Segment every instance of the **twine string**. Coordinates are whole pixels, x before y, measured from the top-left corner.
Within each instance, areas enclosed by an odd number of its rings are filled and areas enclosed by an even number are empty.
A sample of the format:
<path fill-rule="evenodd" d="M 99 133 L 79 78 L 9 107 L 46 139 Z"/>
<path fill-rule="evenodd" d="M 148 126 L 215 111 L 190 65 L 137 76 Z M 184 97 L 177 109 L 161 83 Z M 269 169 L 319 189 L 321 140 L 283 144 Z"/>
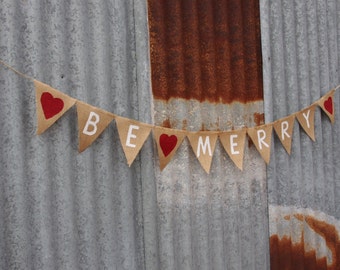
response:
<path fill-rule="evenodd" d="M 1 64 L 15 73 L 20 76 L 30 80 L 33 81 L 34 81 L 34 79 L 25 74 L 20 72 L 8 64 L 1 60 L 0 59 L 0 64 Z"/>

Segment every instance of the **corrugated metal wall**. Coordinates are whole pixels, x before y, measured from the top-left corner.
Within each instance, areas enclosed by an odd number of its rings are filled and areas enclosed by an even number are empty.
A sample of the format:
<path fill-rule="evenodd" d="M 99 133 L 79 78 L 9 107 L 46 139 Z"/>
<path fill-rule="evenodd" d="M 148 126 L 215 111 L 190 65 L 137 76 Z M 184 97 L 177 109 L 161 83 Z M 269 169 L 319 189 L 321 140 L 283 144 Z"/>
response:
<path fill-rule="evenodd" d="M 313 263 L 319 265 L 319 269 L 327 269 L 324 263 L 335 264 L 338 254 L 339 203 L 340 155 L 338 150 L 340 143 L 339 111 L 337 107 L 335 124 L 332 128 L 327 118 L 316 112 L 316 140 L 315 144 L 295 124 L 292 153 L 289 157 L 274 136 L 271 165 L 267 169 L 268 193 L 266 182 L 266 170 L 263 161 L 253 146 L 246 148 L 244 172 L 238 170 L 217 145 L 210 175 L 206 175 L 195 158 L 187 142 L 182 145 L 172 162 L 160 173 L 152 139 L 148 139 L 137 159 L 129 169 L 126 164 L 115 125 L 110 125 L 93 145 L 81 154 L 77 153 L 77 132 L 75 107 L 41 136 L 36 135 L 35 95 L 32 82 L 0 67 L 0 269 L 269 269 L 269 243 L 271 243 L 272 269 L 280 269 L 287 261 L 292 269 L 313 269 Z M 175 99 L 166 103 L 154 100 L 151 90 L 151 82 L 146 1 L 131 0 L 91 1 L 2 0 L 0 6 L 0 58 L 26 74 L 48 84 L 73 97 L 116 114 L 145 122 L 162 125 L 167 122 L 174 128 L 193 130 L 206 129 L 213 130 L 257 124 L 254 116 L 263 114 L 263 101 L 254 102 L 246 106 L 235 104 L 230 107 L 203 102 L 189 101 L 184 103 Z M 294 1 L 284 0 L 278 1 L 260 0 L 263 65 L 264 99 L 266 122 L 285 116 L 308 105 L 339 83 L 340 6 L 336 0 Z M 335 104 L 339 105 L 339 94 L 335 93 Z M 229 121 L 217 121 L 219 117 Z"/>
<path fill-rule="evenodd" d="M 337 123 L 332 127 L 327 117 L 318 109 L 315 115 L 315 126 L 316 142 L 312 142 L 296 122 L 294 127 L 292 151 L 291 156 L 287 155 L 279 140 L 275 137 L 270 166 L 268 168 L 268 193 L 270 228 L 271 269 L 340 269 L 339 239 L 340 211 L 339 205 L 340 195 L 339 183 L 340 179 L 340 142 L 339 107 L 340 95 L 336 92 L 335 97 Z M 294 1 L 263 1 L 261 3 L 261 11 L 265 105 L 265 118 L 267 122 L 286 116 L 308 106 L 331 89 L 340 83 L 339 63 L 340 35 L 340 5 L 338 0 Z"/>
<path fill-rule="evenodd" d="M 259 0 L 253 0 L 245 2 L 237 0 L 226 0 L 212 1 L 208 0 L 196 1 L 164 1 L 148 0 L 148 7 L 149 13 L 152 85 L 154 98 L 168 101 L 172 98 L 191 99 L 213 103 L 229 104 L 237 101 L 242 103 L 263 100 L 261 47 L 260 36 Z"/>
<path fill-rule="evenodd" d="M 228 130 L 254 126 L 263 120 L 263 104 L 259 6 L 258 1 L 212 1 L 208 0 L 196 1 L 167 1 L 149 0 L 149 13 L 152 85 L 154 100 L 154 117 L 156 125 L 192 131 L 209 130 Z M 244 166 L 244 170 L 240 171 L 228 157 L 219 143 L 216 148 L 209 175 L 205 173 L 186 139 L 171 162 L 162 172 L 157 172 L 158 232 L 159 245 L 158 249 L 160 261 L 158 269 L 268 269 L 269 263 L 267 200 L 264 163 L 254 146 L 246 146 Z"/>
<path fill-rule="evenodd" d="M 111 125 L 90 148 L 81 154 L 77 153 L 77 123 L 76 108 L 72 109 L 40 137 L 36 135 L 35 93 L 32 82 L 0 67 L 1 94 L 0 99 L 0 152 L 0 269 L 144 269 L 145 261 L 144 244 L 144 231 L 152 230 L 148 213 L 154 212 L 155 197 L 152 163 L 152 146 L 149 140 L 135 164 L 130 169 L 126 164 L 115 125 Z M 26 74 L 48 84 L 73 97 L 108 111 L 145 122 L 151 122 L 151 93 L 150 89 L 146 5 L 143 1 L 21 1 L 3 0 L 0 5 L 0 58 Z M 144 193 L 151 201 L 143 202 Z"/>

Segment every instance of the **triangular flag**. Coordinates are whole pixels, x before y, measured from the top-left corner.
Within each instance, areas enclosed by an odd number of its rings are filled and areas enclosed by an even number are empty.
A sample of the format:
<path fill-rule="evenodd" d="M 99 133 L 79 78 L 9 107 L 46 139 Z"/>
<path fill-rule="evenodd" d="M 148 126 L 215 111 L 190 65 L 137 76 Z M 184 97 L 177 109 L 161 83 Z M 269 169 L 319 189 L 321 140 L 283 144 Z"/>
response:
<path fill-rule="evenodd" d="M 131 165 L 139 152 L 150 133 L 152 128 L 151 126 L 143 123 L 126 118 L 120 117 L 116 117 L 116 122 L 120 140 L 127 160 L 128 165 L 131 166 Z"/>
<path fill-rule="evenodd" d="M 110 113 L 82 102 L 77 101 L 76 106 L 77 106 L 78 124 L 78 131 L 79 145 L 78 149 L 80 153 L 92 144 L 105 129 L 110 123 L 114 118 L 113 114 Z"/>
<path fill-rule="evenodd" d="M 209 173 L 213 155 L 215 148 L 216 142 L 218 137 L 218 133 L 216 132 L 207 132 L 201 131 L 203 132 L 188 132 L 187 136 L 194 152 L 199 161 L 206 172 Z"/>
<path fill-rule="evenodd" d="M 333 89 L 324 96 L 318 101 L 318 104 L 327 115 L 329 118 L 332 124 L 334 124 L 335 118 L 334 101 L 334 97 L 335 89 Z"/>
<path fill-rule="evenodd" d="M 303 129 L 312 140 L 315 141 L 314 126 L 314 119 L 315 109 L 315 105 L 313 105 L 309 107 L 297 113 L 296 112 L 296 117 Z"/>
<path fill-rule="evenodd" d="M 247 132 L 250 138 L 251 138 L 257 149 L 266 163 L 269 164 L 270 158 L 271 139 L 272 135 L 272 127 L 271 123 L 266 125 L 259 126 L 252 128 L 248 128 Z"/>
<path fill-rule="evenodd" d="M 275 131 L 281 142 L 288 154 L 292 153 L 291 152 L 292 136 L 294 124 L 295 117 L 296 116 L 292 115 L 278 120 L 273 123 L 273 126 Z"/>
<path fill-rule="evenodd" d="M 35 89 L 36 93 L 36 100 L 37 122 L 37 135 L 41 134 L 52 125 L 68 110 L 75 104 L 76 100 L 61 92 L 55 89 L 48 85 L 36 80 L 34 80 Z"/>
<path fill-rule="evenodd" d="M 155 140 L 157 145 L 159 158 L 160 162 L 160 169 L 163 170 L 170 161 L 176 152 L 176 151 L 181 144 L 183 140 L 185 137 L 185 132 L 180 130 L 168 129 L 170 128 L 155 127 L 153 131 Z"/>
<path fill-rule="evenodd" d="M 220 140 L 224 148 L 230 157 L 237 167 L 241 170 L 243 169 L 243 164 L 244 150 L 246 133 L 246 129 L 241 129 L 239 130 L 223 132 L 219 134 Z"/>

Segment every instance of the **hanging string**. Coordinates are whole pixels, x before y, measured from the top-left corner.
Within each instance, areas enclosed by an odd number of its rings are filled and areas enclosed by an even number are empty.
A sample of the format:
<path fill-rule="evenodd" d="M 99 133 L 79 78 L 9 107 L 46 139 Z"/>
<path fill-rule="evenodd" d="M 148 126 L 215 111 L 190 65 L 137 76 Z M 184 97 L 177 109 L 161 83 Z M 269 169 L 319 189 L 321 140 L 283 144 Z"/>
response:
<path fill-rule="evenodd" d="M 0 64 L 1 64 L 9 69 L 18 75 L 23 77 L 32 81 L 34 81 L 34 78 L 31 77 L 23 73 L 22 73 L 11 66 L 0 59 Z M 338 85 L 333 89 L 336 91 L 339 89 L 340 89 L 340 84 Z"/>
<path fill-rule="evenodd" d="M 25 74 L 20 72 L 11 66 L 0 59 L 0 64 L 4 66 L 12 71 L 18 75 L 23 77 L 32 81 L 35 81 L 35 79 Z M 340 90 L 340 84 L 336 86 L 336 87 L 329 91 L 329 92 L 333 91 L 336 92 L 339 88 Z M 321 98 L 320 99 L 313 102 L 310 106 L 318 105 L 319 102 Z M 304 109 L 301 110 L 291 114 L 292 115 L 296 115 L 302 112 Z M 118 116 L 112 113 L 108 112 L 107 113 L 116 118 Z M 149 126 L 153 126 L 154 125 L 143 123 L 143 125 Z M 276 120 L 271 123 L 275 123 L 281 120 L 279 119 Z M 80 102 L 79 100 L 76 101 Z M 266 125 L 269 124 L 268 122 Z M 88 105 L 90 106 L 89 103 Z"/>
<path fill-rule="evenodd" d="M 12 71 L 18 75 L 23 77 L 32 81 L 34 81 L 34 79 L 25 74 L 24 74 L 13 68 L 13 67 L 1 60 L 0 59 L 0 64 L 1 64 Z"/>

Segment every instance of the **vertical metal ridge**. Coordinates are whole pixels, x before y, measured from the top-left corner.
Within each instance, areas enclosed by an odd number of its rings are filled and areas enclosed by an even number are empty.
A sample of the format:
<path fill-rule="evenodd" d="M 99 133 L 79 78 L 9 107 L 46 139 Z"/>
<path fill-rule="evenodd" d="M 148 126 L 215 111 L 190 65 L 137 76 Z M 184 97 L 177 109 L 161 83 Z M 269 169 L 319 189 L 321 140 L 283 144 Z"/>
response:
<path fill-rule="evenodd" d="M 230 1 L 228 7 L 228 18 L 230 38 L 230 50 L 231 60 L 230 64 L 232 68 L 231 67 L 232 86 L 230 90 L 233 94 L 233 99 L 239 99 L 243 101 L 245 96 L 246 91 L 245 86 L 246 86 L 245 73 L 245 61 L 244 57 L 245 52 L 244 35 L 243 15 L 242 10 L 242 3 L 239 1 Z"/>
<path fill-rule="evenodd" d="M 149 10 L 151 65 L 153 92 L 155 98 L 167 101 L 173 98 L 195 99 L 201 102 L 206 101 L 216 103 L 228 104 L 234 101 L 244 103 L 262 100 L 262 69 L 259 23 L 259 8 L 258 1 L 252 1 L 246 4 L 238 1 L 221 1 L 213 2 L 209 1 L 187 2 L 175 1 L 154 3 L 157 2 L 150 0 L 148 4 Z M 165 80 L 169 82 L 165 86 Z"/>
<path fill-rule="evenodd" d="M 214 19 L 215 59 L 216 67 L 215 65 L 216 73 L 216 85 L 217 89 L 228 89 L 232 83 L 232 78 L 231 74 L 232 70 L 231 66 L 229 65 L 231 56 L 231 48 L 230 44 L 226 44 L 225 40 L 230 36 L 230 28 L 228 23 L 230 14 L 227 13 L 228 7 L 228 3 L 225 1 L 214 1 Z M 231 99 L 232 93 L 231 91 L 224 91 L 224 93 L 227 97 L 227 100 Z"/>
<path fill-rule="evenodd" d="M 214 16 L 214 12 L 211 1 L 197 1 L 197 18 L 199 49 L 200 80 L 199 82 L 201 85 L 201 99 L 207 96 L 210 97 L 215 97 L 217 92 L 216 86 L 215 75 L 215 49 L 214 45 L 215 41 L 214 29 L 215 25 Z"/>
<path fill-rule="evenodd" d="M 163 44 L 165 37 L 165 22 L 161 19 L 167 15 L 164 14 L 164 10 L 161 5 L 161 1 L 157 1 L 152 5 L 148 4 L 148 10 L 149 22 L 152 21 L 154 22 L 154 25 L 150 25 L 150 40 L 153 39 L 159 44 Z M 152 87 L 156 87 L 161 91 L 162 95 L 167 96 L 167 92 L 166 90 L 168 87 L 167 81 L 167 77 L 160 77 L 160 74 L 167 72 L 167 61 L 162 61 L 159 59 L 166 59 L 164 45 L 159 50 L 155 50 L 154 44 L 150 43 L 150 55 L 155 54 L 155 66 L 152 71 L 152 76 L 157 76 L 156 82 L 152 82 Z M 160 34 L 158 35 L 152 32 L 156 32 Z M 151 27 L 154 27 L 153 31 Z"/>
<path fill-rule="evenodd" d="M 183 25 L 181 34 L 183 41 L 183 50 L 185 82 L 185 94 L 184 98 L 189 99 L 191 95 L 194 95 L 197 99 L 205 89 L 202 89 L 201 80 L 201 68 L 199 64 L 200 53 L 199 32 L 199 26 L 197 5 L 192 1 L 182 1 L 182 10 L 181 10 Z"/>

